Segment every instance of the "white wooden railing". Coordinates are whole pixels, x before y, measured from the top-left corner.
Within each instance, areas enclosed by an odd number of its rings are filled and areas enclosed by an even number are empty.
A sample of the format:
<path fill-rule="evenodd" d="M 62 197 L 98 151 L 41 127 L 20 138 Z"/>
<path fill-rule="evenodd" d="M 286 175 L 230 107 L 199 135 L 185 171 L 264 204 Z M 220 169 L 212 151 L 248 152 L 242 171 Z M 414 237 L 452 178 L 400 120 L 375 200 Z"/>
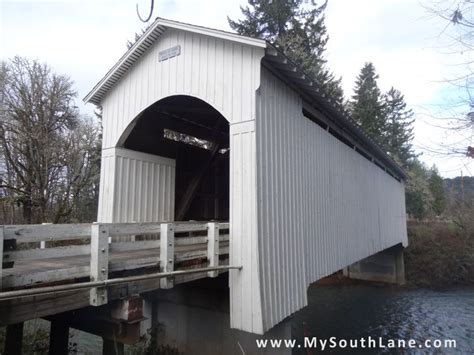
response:
<path fill-rule="evenodd" d="M 84 224 L 12 225 L 0 226 L 0 280 L 3 284 L 3 289 L 11 289 L 71 280 L 88 278 L 92 281 L 106 280 L 112 272 L 134 270 L 142 268 L 158 267 L 161 272 L 175 271 L 175 265 L 190 260 L 199 259 L 209 267 L 219 266 L 219 256 L 229 254 L 229 224 L 218 222 L 178 222 L 174 223 L 140 223 Z M 91 305 L 100 305 L 107 302 L 107 294 L 105 289 L 95 288 L 91 290 Z M 160 279 L 160 288 L 173 288 L 173 278 Z M 53 269 L 41 270 L 44 262 L 57 263 L 64 266 Z M 208 277 L 216 277 L 219 272 L 209 271 Z M 113 255 L 125 255 L 115 262 Z M 129 237 L 127 241 L 115 237 Z M 17 267 L 22 272 L 12 273 Z M 127 254 L 135 255 L 127 260 Z M 2 265 L 9 269 L 2 270 Z M 77 265 L 73 264 L 76 259 Z"/>

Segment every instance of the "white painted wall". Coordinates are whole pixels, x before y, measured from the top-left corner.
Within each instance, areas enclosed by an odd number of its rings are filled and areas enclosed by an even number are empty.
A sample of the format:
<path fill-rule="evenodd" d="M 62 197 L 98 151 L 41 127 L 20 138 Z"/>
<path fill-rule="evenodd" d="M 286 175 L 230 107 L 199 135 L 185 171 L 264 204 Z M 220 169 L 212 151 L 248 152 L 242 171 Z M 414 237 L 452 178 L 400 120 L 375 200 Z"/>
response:
<path fill-rule="evenodd" d="M 166 29 L 156 43 L 135 63 L 118 83 L 104 98 L 102 103 L 104 128 L 103 137 L 103 148 L 116 147 L 120 137 L 130 123 L 145 109 L 159 100 L 172 95 L 189 95 L 202 99 L 214 107 L 231 123 L 247 121 L 255 118 L 255 90 L 259 87 L 260 75 L 260 60 L 264 53 L 262 49 L 199 34 L 171 29 Z M 159 52 L 177 45 L 181 45 L 181 55 L 159 63 Z"/>
<path fill-rule="evenodd" d="M 120 148 L 109 148 L 102 151 L 102 158 L 98 221 L 106 223 L 119 222 L 158 222 L 174 220 L 175 186 L 175 160 Z"/>
<path fill-rule="evenodd" d="M 262 295 L 262 308 L 263 330 L 267 330 L 307 304 L 307 288 L 309 284 L 346 266 L 398 243 L 407 244 L 404 192 L 404 186 L 388 174 L 302 115 L 302 100 L 299 95 L 263 67 L 261 85 L 257 99 L 257 192 L 259 271 Z"/>
<path fill-rule="evenodd" d="M 231 146 L 230 157 L 230 184 L 231 188 L 230 195 L 230 224 L 231 228 L 230 249 L 230 265 L 243 265 L 242 271 L 231 270 L 229 275 L 230 287 L 231 327 L 250 332 L 263 334 L 263 327 L 261 309 L 261 299 L 258 258 L 257 225 L 257 212 L 256 147 L 255 120 L 232 125 L 230 131 Z M 235 235 L 240 236 L 235 239 Z"/>
<path fill-rule="evenodd" d="M 231 302 L 231 327 L 258 333 L 263 331 L 260 313 L 260 288 L 258 274 L 257 241 L 256 180 L 255 93 L 260 84 L 260 70 L 264 49 L 195 33 L 176 30 L 168 28 L 150 48 L 103 99 L 103 148 L 105 152 L 123 142 L 122 136 L 142 111 L 159 100 L 172 95 L 189 95 L 202 99 L 219 111 L 230 122 L 230 174 L 231 178 L 230 235 L 231 265 L 245 265 L 242 271 L 231 271 L 230 276 Z M 137 170 L 130 171 L 128 184 L 117 184 L 119 160 L 117 156 L 104 156 L 101 174 L 101 194 L 99 208 L 99 220 L 103 222 L 119 219 L 142 218 L 142 212 L 131 212 L 126 209 L 140 210 L 142 206 L 131 199 L 119 198 L 122 189 L 132 186 L 131 179 L 138 174 Z M 177 45 L 181 45 L 181 55 L 162 62 L 158 60 L 159 52 Z"/>

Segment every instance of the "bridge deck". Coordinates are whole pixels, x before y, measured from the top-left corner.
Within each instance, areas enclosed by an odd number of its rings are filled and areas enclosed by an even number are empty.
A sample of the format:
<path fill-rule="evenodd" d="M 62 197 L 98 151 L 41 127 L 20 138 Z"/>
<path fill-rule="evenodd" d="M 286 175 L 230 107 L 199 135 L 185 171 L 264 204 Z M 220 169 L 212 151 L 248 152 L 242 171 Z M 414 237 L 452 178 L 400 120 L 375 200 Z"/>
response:
<path fill-rule="evenodd" d="M 35 226 L 3 226 L 3 236 L 5 248 L 3 255 L 3 265 L 1 281 L 2 291 L 9 291 L 13 290 L 88 281 L 91 277 L 94 266 L 91 256 L 94 252 L 92 240 L 91 225 L 37 225 Z M 107 260 L 108 272 L 104 279 L 163 271 L 162 254 L 160 246 L 160 223 L 146 223 L 144 224 L 113 224 L 103 225 L 109 232 L 105 237 L 109 239 Z M 173 224 L 175 234 L 167 237 L 174 248 L 174 270 L 183 270 L 191 268 L 222 265 L 228 265 L 229 244 L 228 223 L 211 223 L 218 228 L 217 243 L 217 258 L 209 255 L 208 240 L 208 223 L 202 222 Z M 0 325 L 46 316 L 56 313 L 89 306 L 89 289 L 73 292 L 64 292 L 59 294 L 22 297 L 17 299 L 0 300 Z M 151 281 L 133 282 L 133 287 L 126 286 L 126 292 L 135 293 L 146 292 L 160 287 L 156 279 Z M 123 286 L 109 286 L 108 291 L 108 301 L 124 296 Z M 207 272 L 191 275 L 184 275 L 175 278 L 175 283 L 186 282 L 208 276 Z"/>
<path fill-rule="evenodd" d="M 65 281 L 72 281 L 77 279 L 88 278 L 90 274 L 90 256 L 86 255 L 62 257 L 31 261 L 18 261 L 13 268 L 3 270 L 3 276 L 2 285 L 4 289 L 14 289 L 19 287 L 32 286 L 39 286 L 42 284 L 55 283 Z M 153 249 L 130 251 L 112 252 L 109 257 L 109 271 L 113 272 L 128 271 L 138 271 L 143 268 L 154 268 L 158 267 L 160 259 L 160 248 L 151 248 Z M 193 245 L 177 248 L 177 253 L 189 253 L 193 252 L 193 259 L 199 259 L 199 254 L 202 258 L 206 258 L 206 245 Z M 225 244 L 221 249 L 221 254 L 228 254 L 228 248 Z"/>

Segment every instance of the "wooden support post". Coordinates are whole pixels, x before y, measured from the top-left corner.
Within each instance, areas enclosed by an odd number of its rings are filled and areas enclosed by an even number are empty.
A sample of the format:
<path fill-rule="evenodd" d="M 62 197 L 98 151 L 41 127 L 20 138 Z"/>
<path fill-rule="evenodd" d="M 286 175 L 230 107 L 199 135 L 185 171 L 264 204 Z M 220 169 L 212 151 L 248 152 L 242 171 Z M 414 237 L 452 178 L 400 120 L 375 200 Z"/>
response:
<path fill-rule="evenodd" d="M 68 325 L 64 322 L 59 320 L 52 320 L 51 323 L 50 334 L 49 351 L 49 355 L 53 355 L 68 354 L 69 336 L 69 329 Z"/>
<path fill-rule="evenodd" d="M 119 342 L 104 338 L 103 339 L 103 355 L 123 355 L 124 353 L 124 344 Z"/>
<path fill-rule="evenodd" d="M 109 231 L 108 226 L 101 224 L 93 224 L 91 227 L 91 252 L 90 275 L 91 281 L 99 281 L 106 280 L 108 276 L 109 246 Z M 90 290 L 90 304 L 94 306 L 100 306 L 105 304 L 108 302 L 107 297 L 107 289 L 104 287 L 97 287 Z"/>
<path fill-rule="evenodd" d="M 160 267 L 162 272 L 170 272 L 174 270 L 174 225 L 171 223 L 163 223 L 160 227 Z M 161 278 L 160 281 L 160 287 L 166 289 L 174 287 L 174 282 L 172 278 Z"/>
<path fill-rule="evenodd" d="M 179 221 L 183 220 L 191 205 L 193 201 L 199 187 L 206 173 L 213 163 L 215 159 L 219 157 L 219 145 L 216 143 L 214 143 L 207 161 L 202 165 L 200 169 L 196 174 L 191 180 L 188 185 L 186 190 L 182 197 L 178 206 L 176 215 L 175 220 Z"/>
<path fill-rule="evenodd" d="M 4 353 L 6 355 L 13 355 L 22 354 L 22 349 L 23 327 L 23 322 L 19 323 L 7 325 L 6 331 L 6 335 Z"/>
<path fill-rule="evenodd" d="M 3 273 L 2 275 L 3 263 L 3 256 L 4 238 L 4 225 L 0 226 L 0 292 L 2 289 L 2 281 Z"/>
<path fill-rule="evenodd" d="M 219 227 L 218 223 L 212 222 L 207 225 L 208 232 L 207 241 L 207 253 L 208 257 L 209 267 L 214 267 L 219 265 Z M 218 277 L 218 271 L 211 271 L 207 273 L 209 277 Z"/>
<path fill-rule="evenodd" d="M 134 322 L 142 320 L 144 316 L 143 314 L 144 302 L 143 298 L 139 296 L 132 296 L 125 299 L 121 299 L 115 302 L 110 308 L 110 315 L 112 319 L 120 320 L 127 322 Z"/>
<path fill-rule="evenodd" d="M 214 194 L 213 203 L 213 219 L 219 219 L 218 207 L 219 195 L 218 186 L 219 188 L 219 171 L 217 163 L 214 167 L 214 171 L 213 175 L 214 181 L 213 180 L 214 185 L 213 194 Z"/>

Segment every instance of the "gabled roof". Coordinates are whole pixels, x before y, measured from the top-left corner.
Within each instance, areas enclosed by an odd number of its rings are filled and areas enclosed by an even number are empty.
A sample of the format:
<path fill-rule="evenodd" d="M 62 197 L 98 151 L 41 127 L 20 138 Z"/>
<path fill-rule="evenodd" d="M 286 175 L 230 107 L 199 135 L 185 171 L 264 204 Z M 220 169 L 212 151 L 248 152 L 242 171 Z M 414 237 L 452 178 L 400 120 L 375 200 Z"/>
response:
<path fill-rule="evenodd" d="M 266 48 L 266 41 L 259 39 L 243 36 L 233 33 L 184 23 L 165 19 L 158 17 L 146 31 L 128 50 L 119 60 L 85 97 L 83 102 L 99 105 L 105 95 L 121 78 L 127 71 L 156 41 L 165 31 L 167 27 L 205 35 L 226 40 L 262 48 Z"/>
<path fill-rule="evenodd" d="M 99 105 L 106 94 L 148 49 L 154 44 L 167 28 L 171 28 L 196 33 L 265 49 L 265 55 L 261 63 L 295 90 L 300 93 L 307 102 L 314 105 L 334 123 L 341 132 L 346 132 L 358 146 L 369 155 L 370 159 L 391 175 L 399 179 L 407 180 L 405 172 L 376 144 L 369 138 L 351 117 L 345 108 L 325 93 L 322 85 L 308 75 L 273 45 L 265 40 L 244 36 L 233 33 L 161 18 L 157 18 L 147 30 L 95 86 L 84 99 L 84 102 Z"/>

